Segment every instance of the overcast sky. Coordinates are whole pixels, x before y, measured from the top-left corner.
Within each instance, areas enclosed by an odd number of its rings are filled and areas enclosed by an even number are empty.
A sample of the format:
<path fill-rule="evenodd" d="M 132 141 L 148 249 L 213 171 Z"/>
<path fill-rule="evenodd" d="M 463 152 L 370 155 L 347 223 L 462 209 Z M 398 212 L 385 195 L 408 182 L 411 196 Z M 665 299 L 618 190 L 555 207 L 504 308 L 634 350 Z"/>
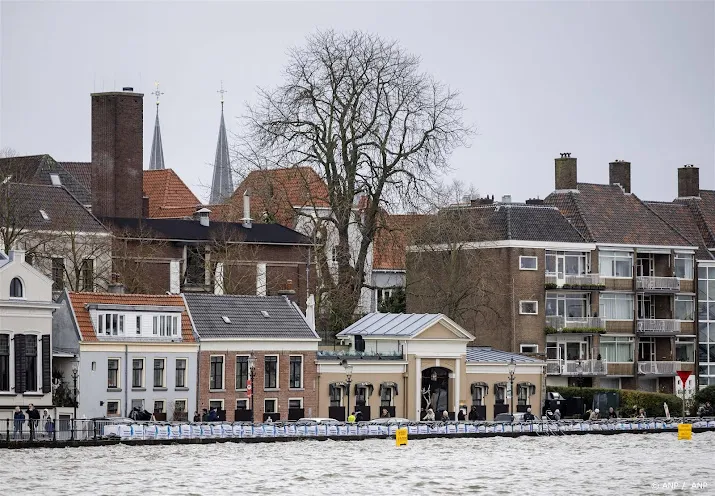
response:
<path fill-rule="evenodd" d="M 229 132 L 238 130 L 237 119 L 256 94 L 256 88 L 279 85 L 287 51 L 317 29 L 366 30 L 395 40 L 422 59 L 424 69 L 462 93 L 468 120 L 479 130 L 471 146 L 453 154 L 451 175 L 474 185 L 481 194 L 511 195 L 517 200 L 546 195 L 553 190 L 553 158 L 563 151 L 578 157 L 580 182 L 608 182 L 608 162 L 616 158 L 632 161 L 632 190 L 643 199 L 672 200 L 677 194 L 677 167 L 691 163 L 701 167 L 701 188 L 715 189 L 715 11 L 714 2 L 592 2 L 358 3 L 130 2 L 0 2 L 1 56 L 0 147 L 13 147 L 20 155 L 49 153 L 58 161 L 90 161 L 90 93 L 132 87 L 144 94 L 144 167 L 149 161 L 155 109 L 152 83 L 159 80 L 163 94 L 160 112 L 166 166 L 174 169 L 202 200 L 207 197 L 220 117 L 219 87 L 222 79 L 226 90 L 226 115 Z"/>

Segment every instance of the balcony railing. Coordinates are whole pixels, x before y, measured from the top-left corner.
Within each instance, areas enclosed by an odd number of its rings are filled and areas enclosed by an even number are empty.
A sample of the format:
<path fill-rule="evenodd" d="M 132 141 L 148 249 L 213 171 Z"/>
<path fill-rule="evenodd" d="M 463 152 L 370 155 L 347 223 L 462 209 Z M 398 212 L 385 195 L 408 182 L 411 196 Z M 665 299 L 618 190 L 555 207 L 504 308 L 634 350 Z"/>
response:
<path fill-rule="evenodd" d="M 604 283 L 599 274 L 565 275 L 562 285 L 561 283 L 560 285 L 556 275 L 548 274 L 545 277 L 545 284 L 552 284 L 559 288 L 566 287 L 576 288 L 576 289 L 584 287 L 602 286 Z"/>
<path fill-rule="evenodd" d="M 602 360 L 588 359 L 590 360 L 547 360 L 547 374 L 553 375 L 574 376 L 594 376 L 607 375 L 608 365 L 606 361 Z M 581 369 L 579 372 L 579 364 Z"/>
<path fill-rule="evenodd" d="M 594 332 L 605 332 L 605 320 L 598 317 L 570 317 L 566 318 L 562 316 L 546 316 L 546 325 L 547 329 L 551 329 L 558 333 L 561 332 L 572 332 L 577 333 L 581 332 L 585 333 Z"/>
<path fill-rule="evenodd" d="M 679 278 L 673 277 L 636 276 L 636 290 L 657 291 L 680 291 L 680 283 Z"/>
<path fill-rule="evenodd" d="M 673 361 L 642 361 L 638 363 L 638 374 L 643 375 L 668 376 L 675 376 L 677 371 L 682 368 L 681 362 Z"/>
<path fill-rule="evenodd" d="M 639 319 L 637 322 L 637 332 L 640 334 L 665 335 L 671 335 L 680 333 L 680 321 L 673 319 Z"/>

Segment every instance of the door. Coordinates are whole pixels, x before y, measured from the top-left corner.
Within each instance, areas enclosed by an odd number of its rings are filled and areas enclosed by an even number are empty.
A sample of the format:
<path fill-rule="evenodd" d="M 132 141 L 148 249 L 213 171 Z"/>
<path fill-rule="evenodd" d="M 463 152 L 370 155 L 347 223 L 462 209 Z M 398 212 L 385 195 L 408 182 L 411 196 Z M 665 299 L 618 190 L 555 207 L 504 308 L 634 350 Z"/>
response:
<path fill-rule="evenodd" d="M 565 255 L 559 254 L 556 258 L 557 265 L 556 269 L 557 269 L 557 284 L 560 288 L 565 282 Z"/>

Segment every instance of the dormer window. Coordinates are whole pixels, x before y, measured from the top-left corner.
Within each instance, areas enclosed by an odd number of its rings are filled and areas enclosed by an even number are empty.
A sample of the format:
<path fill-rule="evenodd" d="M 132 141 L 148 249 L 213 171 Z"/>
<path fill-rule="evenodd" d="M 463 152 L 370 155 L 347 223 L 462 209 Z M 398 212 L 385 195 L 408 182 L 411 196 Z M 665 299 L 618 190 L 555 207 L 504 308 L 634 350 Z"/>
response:
<path fill-rule="evenodd" d="M 113 336 L 124 335 L 125 330 L 124 326 L 125 320 L 125 315 L 114 313 L 98 313 L 97 330 L 98 334 L 103 334 L 109 336 Z"/>
<path fill-rule="evenodd" d="M 179 336 L 179 315 L 155 315 L 153 318 L 153 335 L 157 336 L 166 337 Z"/>
<path fill-rule="evenodd" d="M 268 318 L 270 317 L 268 312 L 264 310 L 262 310 L 261 313 L 262 314 L 264 318 Z"/>
<path fill-rule="evenodd" d="M 51 184 L 54 186 L 62 186 L 61 180 L 59 174 L 55 173 L 50 173 Z"/>
<path fill-rule="evenodd" d="M 16 277 L 11 280 L 10 287 L 10 298 L 23 298 L 24 296 L 23 286 L 22 281 Z"/>
<path fill-rule="evenodd" d="M 39 211 L 42 217 L 45 221 L 49 221 L 50 219 L 49 215 L 47 213 L 44 209 L 40 209 Z"/>

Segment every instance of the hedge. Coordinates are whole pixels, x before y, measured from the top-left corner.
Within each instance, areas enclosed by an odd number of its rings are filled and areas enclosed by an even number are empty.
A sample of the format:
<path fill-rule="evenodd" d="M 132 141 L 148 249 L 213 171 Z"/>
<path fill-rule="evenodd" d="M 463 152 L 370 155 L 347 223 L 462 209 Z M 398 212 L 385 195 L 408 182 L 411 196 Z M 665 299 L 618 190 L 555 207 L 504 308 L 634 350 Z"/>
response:
<path fill-rule="evenodd" d="M 704 406 L 706 402 L 710 402 L 712 406 L 715 405 L 715 385 L 711 385 L 713 386 L 708 386 L 700 390 L 694 395 L 693 399 L 697 406 Z"/>
<path fill-rule="evenodd" d="M 585 406 L 589 409 L 593 403 L 593 396 L 598 393 L 614 392 L 620 394 L 620 406 L 618 409 L 619 416 L 624 417 L 636 417 L 638 409 L 643 408 L 649 417 L 664 417 L 665 415 L 663 404 L 667 402 L 671 416 L 678 416 L 682 415 L 682 399 L 673 394 L 655 393 L 641 391 L 622 389 L 588 388 L 547 386 L 547 392 L 557 392 L 566 398 L 573 397 L 583 397 Z M 607 412 L 601 412 L 602 415 Z"/>

